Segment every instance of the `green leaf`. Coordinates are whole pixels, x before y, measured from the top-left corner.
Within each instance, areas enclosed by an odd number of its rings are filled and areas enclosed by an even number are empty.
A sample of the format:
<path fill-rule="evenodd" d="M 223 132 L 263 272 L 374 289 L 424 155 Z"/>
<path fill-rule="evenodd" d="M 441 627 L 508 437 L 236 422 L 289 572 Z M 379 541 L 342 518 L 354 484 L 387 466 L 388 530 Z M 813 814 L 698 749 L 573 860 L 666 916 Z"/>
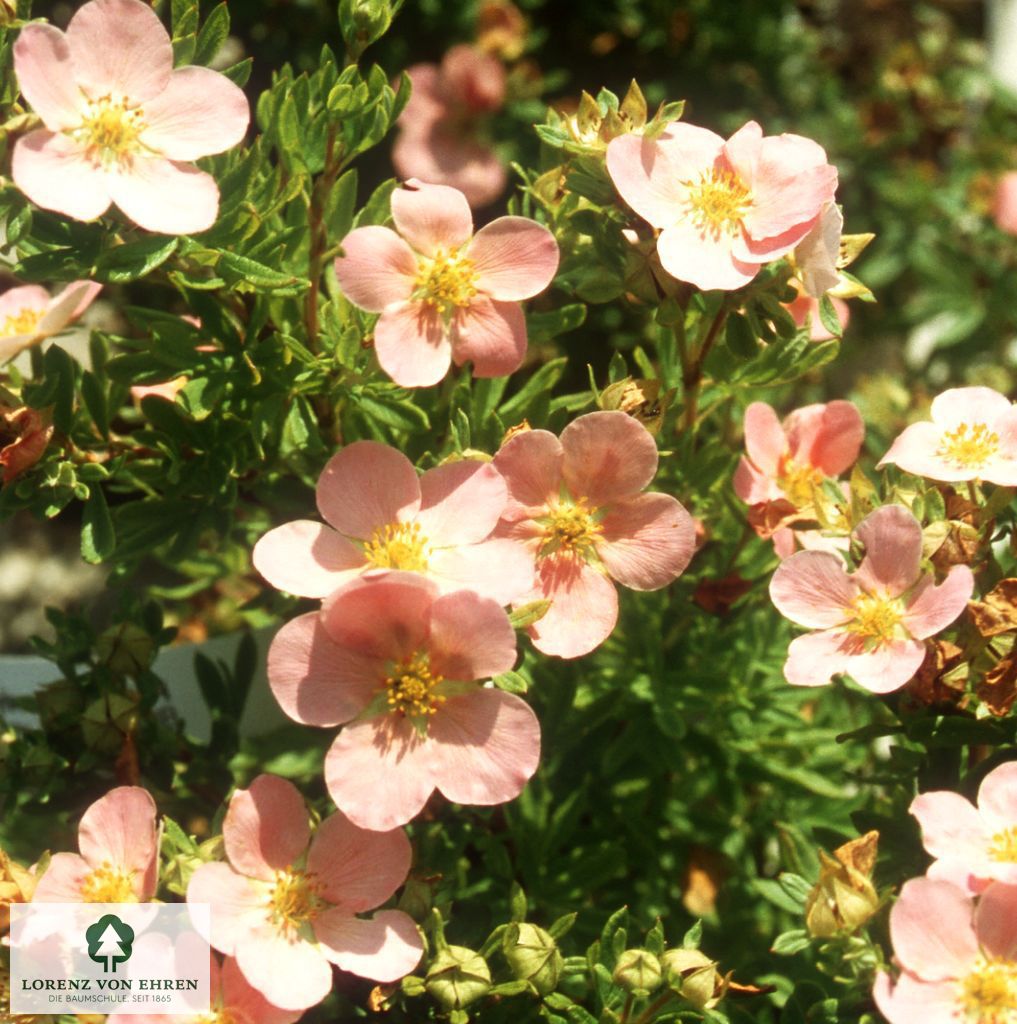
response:
<path fill-rule="evenodd" d="M 228 284 L 241 291 L 250 291 L 261 289 L 280 293 L 295 294 L 309 288 L 309 282 L 305 279 L 276 270 L 269 266 L 247 257 L 231 252 L 222 252 L 217 262 L 217 269 Z"/>
<path fill-rule="evenodd" d="M 94 564 L 102 562 L 112 554 L 115 548 L 115 532 L 103 491 L 100 486 L 95 485 L 90 488 L 89 496 L 84 508 L 81 538 L 81 554 L 85 561 Z"/>
<path fill-rule="evenodd" d="M 227 4 L 225 0 L 212 10 L 198 34 L 193 59 L 193 63 L 201 65 L 208 65 L 220 50 L 229 33 L 230 23 L 230 17 Z"/>
<path fill-rule="evenodd" d="M 509 620 L 513 628 L 517 630 L 526 629 L 545 616 L 551 604 L 550 600 L 542 599 L 530 602 L 515 609 L 509 615 Z"/>
<path fill-rule="evenodd" d="M 778 955 L 793 955 L 808 947 L 811 942 L 808 932 L 803 929 L 797 929 L 782 933 L 775 940 L 772 947 L 772 952 Z"/>
<path fill-rule="evenodd" d="M 84 371 L 81 382 L 81 393 L 83 401 L 98 431 L 103 438 L 109 438 L 109 420 L 106 390 L 93 373 Z"/>
<path fill-rule="evenodd" d="M 551 312 L 531 314 L 527 317 L 527 325 L 529 337 L 533 341 L 540 342 L 550 340 L 566 332 L 576 329 L 583 324 L 586 318 L 586 306 L 581 303 L 574 303 L 562 307 Z"/>
<path fill-rule="evenodd" d="M 100 256 L 96 264 L 94 276 L 101 281 L 109 283 L 128 283 L 142 278 L 158 267 L 173 255 L 179 243 L 177 238 L 167 238 L 161 235 L 153 235 L 134 242 L 126 243 L 107 250 Z"/>
<path fill-rule="evenodd" d="M 519 694 L 526 693 L 528 689 L 528 684 L 526 679 L 518 672 L 510 671 L 493 677 L 492 681 L 496 687 L 506 692 Z"/>
<path fill-rule="evenodd" d="M 837 339 L 843 334 L 843 328 L 840 322 L 838 315 L 831 298 L 828 294 L 823 294 L 819 303 L 819 314 L 820 320 L 824 328 Z"/>
<path fill-rule="evenodd" d="M 549 393 L 564 373 L 568 361 L 565 356 L 547 363 L 534 373 L 518 392 L 501 406 L 499 413 L 502 419 L 507 422 L 513 416 L 523 417 L 531 405 L 542 394 Z"/>

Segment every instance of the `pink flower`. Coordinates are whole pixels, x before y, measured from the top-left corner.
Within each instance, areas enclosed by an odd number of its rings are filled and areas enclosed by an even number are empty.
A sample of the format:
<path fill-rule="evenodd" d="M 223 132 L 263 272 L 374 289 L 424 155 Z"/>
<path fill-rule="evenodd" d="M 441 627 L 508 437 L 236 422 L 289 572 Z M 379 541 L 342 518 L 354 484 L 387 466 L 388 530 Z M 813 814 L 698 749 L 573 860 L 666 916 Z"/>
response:
<path fill-rule="evenodd" d="M 187 889 L 187 901 L 212 906 L 210 943 L 219 951 L 234 957 L 246 980 L 273 1005 L 285 1010 L 303 1010 L 321 1001 L 332 988 L 332 963 L 356 975 L 382 982 L 394 982 L 416 967 L 424 947 L 411 917 L 399 910 L 382 910 L 365 920 L 356 916 L 385 903 L 406 878 L 411 862 L 411 847 L 403 831 L 371 832 L 359 828 L 338 812 L 321 821 L 312 839 L 307 808 L 293 784 L 278 777 L 264 774 L 232 796 L 222 829 L 228 863 L 203 864 L 194 871 Z"/>
<path fill-rule="evenodd" d="M 115 787 L 87 809 L 81 819 L 78 832 L 79 854 L 55 853 L 35 890 L 32 901 L 65 903 L 92 902 L 144 902 L 152 898 L 156 891 L 159 843 L 155 803 L 147 791 L 138 786 Z"/>
<path fill-rule="evenodd" d="M 898 436 L 878 466 L 894 464 L 909 473 L 942 482 L 985 481 L 1003 486 L 1017 486 L 1017 410 L 1005 396 L 987 387 L 965 387 L 945 391 L 933 400 L 931 408 L 932 421 L 911 424 Z"/>
<path fill-rule="evenodd" d="M 910 811 L 919 821 L 926 850 L 936 859 L 929 869 L 929 877 L 944 879 L 975 893 L 984 890 L 992 879 L 1017 886 L 1017 761 L 1001 764 L 984 778 L 978 792 L 977 808 L 960 795 L 951 791 L 937 791 L 920 794 L 911 804 Z"/>
<path fill-rule="evenodd" d="M 522 217 L 499 217 L 474 235 L 472 217 L 465 196 L 454 188 L 411 181 L 391 195 L 392 212 L 398 233 L 382 226 L 356 228 L 343 241 L 344 255 L 334 263 L 340 286 L 351 303 L 366 311 L 381 314 L 374 329 L 374 342 L 381 367 L 395 382 L 406 387 L 436 385 L 446 374 L 453 359 L 458 366 L 472 359 L 475 377 L 493 377 L 512 373 L 521 365 L 527 346 L 526 325 L 520 302 L 543 291 L 551 283 L 558 265 L 558 247 L 551 233 L 540 224 Z"/>
<path fill-rule="evenodd" d="M 661 232 L 657 243 L 661 263 L 669 275 L 703 289 L 736 290 L 753 279 L 762 265 L 789 253 L 815 226 L 825 205 L 833 200 L 838 174 L 819 145 L 798 135 L 764 137 L 760 126 L 751 120 L 727 141 L 707 130 L 677 121 L 655 140 L 632 134 L 613 139 L 607 149 L 607 167 L 615 186 L 629 207 Z"/>
<path fill-rule="evenodd" d="M 1017 887 L 995 882 L 974 906 L 971 896 L 946 881 L 921 878 L 907 881 L 890 915 L 890 933 L 901 972 L 895 983 L 886 972 L 877 975 L 873 993 L 877 1006 L 891 1024 L 1010 1024 L 1017 1001 Z"/>
<path fill-rule="evenodd" d="M 687 511 L 675 498 L 659 492 L 641 493 L 657 473 L 658 453 L 653 438 L 638 422 L 621 411 L 598 411 L 576 418 L 558 438 L 546 430 L 531 430 L 516 435 L 503 445 L 493 462 L 508 483 L 510 499 L 499 532 L 525 545 L 537 569 L 536 586 L 517 603 L 548 599 L 552 602 L 545 616 L 527 630 L 535 646 L 544 653 L 570 658 L 588 653 L 610 636 L 618 617 L 616 582 L 638 591 L 658 590 L 670 584 L 686 569 L 695 548 L 695 526 Z"/>
<path fill-rule="evenodd" d="M 512 668 L 516 657 L 515 634 L 504 611 L 493 601 L 466 590 L 442 595 L 433 583 L 406 573 L 393 572 L 378 580 L 356 582 L 330 597 L 320 615 L 306 614 L 284 625 L 275 638 L 268 654 L 269 683 L 284 712 L 301 723 L 327 727 L 346 723 L 326 756 L 325 781 L 335 803 L 357 825 L 371 829 L 392 829 L 415 817 L 435 789 L 457 804 L 495 805 L 515 798 L 537 767 L 540 749 L 539 723 L 528 705 L 518 697 L 478 683 Z"/>
<path fill-rule="evenodd" d="M 835 478 L 852 466 L 857 459 L 864 439 L 864 424 L 856 405 L 846 401 L 834 401 L 826 404 L 814 404 L 794 410 L 781 424 L 772 406 L 762 402 L 754 402 L 746 409 L 744 420 L 746 455 L 741 458 L 734 477 L 734 488 L 739 498 L 751 505 L 785 499 L 798 509 L 811 504 L 813 487 L 827 478 Z"/>
<path fill-rule="evenodd" d="M 782 561 L 770 583 L 770 596 L 777 609 L 790 621 L 817 631 L 796 638 L 790 646 L 784 672 L 789 683 L 806 686 L 826 685 L 834 674 L 846 673 L 871 692 L 886 693 L 903 686 L 916 673 L 925 655 L 924 640 L 947 628 L 962 612 L 973 591 L 974 579 L 968 566 L 954 565 L 940 585 L 935 585 L 933 575 L 921 572 L 922 530 L 914 516 L 902 506 L 888 505 L 875 510 L 856 527 L 853 537 L 864 545 L 865 556 L 858 570 L 848 574 L 840 557 L 824 551 L 801 551 Z"/>
<path fill-rule="evenodd" d="M 503 65 L 494 57 L 470 45 L 463 44 L 452 47 L 445 55 L 441 64 L 417 64 L 406 70 L 412 82 L 411 97 L 398 121 L 399 133 L 391 155 L 399 176 L 452 187 L 461 191 L 472 206 L 478 207 L 493 202 L 504 190 L 507 180 L 506 170 L 496 153 L 476 137 L 483 120 L 503 106 L 505 91 L 505 73 Z"/>
<path fill-rule="evenodd" d="M 202 66 L 173 67 L 173 51 L 169 35 L 151 8 L 140 0 L 90 0 L 75 13 L 65 33 L 47 24 L 33 23 L 22 29 L 14 48 L 15 68 L 22 93 L 46 125 L 19 140 L 13 153 L 12 174 L 16 185 L 37 205 L 86 222 L 103 215 L 112 202 L 141 227 L 166 234 L 194 233 L 209 228 L 217 218 L 219 193 L 214 179 L 190 163 L 196 158 L 225 151 L 243 140 L 249 121 L 249 107 L 243 92 L 223 75 Z"/>
<path fill-rule="evenodd" d="M 1017 236 L 1017 171 L 1013 171 L 1003 175 L 998 184 L 994 199 L 993 212 L 993 217 L 1000 230 Z"/>
<path fill-rule="evenodd" d="M 284 1010 L 269 1003 L 259 991 L 248 983 L 234 958 L 226 957 L 221 966 L 214 954 L 210 959 L 210 1013 L 189 1017 L 178 1014 L 129 1014 L 113 1013 L 107 1016 L 105 1024 L 208 1024 L 211 1020 L 219 1024 L 293 1024 L 301 1015 L 301 1010 Z"/>
<path fill-rule="evenodd" d="M 808 294 L 800 288 L 799 293 L 794 302 L 784 304 L 799 328 L 809 327 L 810 340 L 818 342 L 828 340 L 834 337 L 823 324 L 819 314 L 820 300 Z M 831 301 L 837 313 L 842 330 L 846 328 L 850 318 L 850 310 L 846 302 L 831 295 Z"/>
<path fill-rule="evenodd" d="M 76 281 L 66 286 L 60 293 L 52 297 L 42 286 L 30 285 L 14 287 L 0 295 L 0 362 L 10 360 L 27 348 L 58 333 L 81 316 L 94 300 L 103 287 L 99 284 L 87 281 Z"/>
<path fill-rule="evenodd" d="M 188 382 L 186 377 L 181 376 L 159 384 L 131 386 L 130 390 L 131 398 L 140 403 L 145 397 L 157 397 L 167 401 L 174 402 L 176 396 Z"/>
<path fill-rule="evenodd" d="M 469 588 L 506 605 L 532 587 L 532 561 L 511 541 L 490 538 L 507 503 L 507 486 L 493 465 L 470 460 L 443 464 L 418 476 L 410 460 L 395 449 L 374 441 L 358 441 L 343 448 L 324 468 L 317 485 L 317 505 L 328 525 L 308 520 L 292 521 L 272 530 L 259 540 L 253 551 L 254 566 L 275 587 L 300 596 L 323 598 L 346 583 L 379 570 L 397 569 L 419 573 L 433 580 L 442 592 Z"/>

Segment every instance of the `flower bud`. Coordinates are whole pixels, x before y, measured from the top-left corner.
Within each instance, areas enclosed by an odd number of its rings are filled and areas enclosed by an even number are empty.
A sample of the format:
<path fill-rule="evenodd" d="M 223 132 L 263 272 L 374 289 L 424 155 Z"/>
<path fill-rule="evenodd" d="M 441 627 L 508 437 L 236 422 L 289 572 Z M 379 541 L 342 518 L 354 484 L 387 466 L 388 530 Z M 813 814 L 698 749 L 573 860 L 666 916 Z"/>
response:
<path fill-rule="evenodd" d="M 665 951 L 662 957 L 665 980 L 669 987 L 699 1010 L 710 1009 L 718 1003 L 726 990 L 725 980 L 716 969 L 716 964 L 699 950 L 679 948 Z"/>
<path fill-rule="evenodd" d="M 871 918 L 879 908 L 879 899 L 871 880 L 871 875 L 875 864 L 879 835 L 875 830 L 847 843 L 834 851 L 834 859 L 820 850 L 821 867 L 819 880 L 806 898 L 805 919 L 807 931 L 814 937 L 825 938 L 841 932 L 853 932 Z"/>
<path fill-rule="evenodd" d="M 133 700 L 118 694 L 109 694 L 93 702 L 85 709 L 81 721 L 85 742 L 89 749 L 99 752 L 114 753 L 120 750 L 125 735 L 133 731 L 136 721 L 136 705 Z"/>
<path fill-rule="evenodd" d="M 490 969 L 483 957 L 473 950 L 459 946 L 448 946 L 439 952 L 428 971 L 425 982 L 426 991 L 446 1010 L 460 1009 L 471 1004 L 486 995 L 492 987 Z"/>
<path fill-rule="evenodd" d="M 123 623 L 108 629 L 99 636 L 96 643 L 96 650 L 99 657 L 113 673 L 123 676 L 136 676 L 151 665 L 156 649 L 155 641 L 149 633 L 140 627 L 131 623 Z"/>
<path fill-rule="evenodd" d="M 15 862 L 0 847 L 0 935 L 6 934 L 10 925 L 10 904 L 30 902 L 34 891 L 36 879 L 33 873 Z"/>
<path fill-rule="evenodd" d="M 0 27 L 5 27 L 10 25 L 17 21 L 17 0 L 0 0 Z"/>
<path fill-rule="evenodd" d="M 21 474 L 36 464 L 45 452 L 53 431 L 48 415 L 28 407 L 11 407 L 0 403 L 0 476 L 5 484 L 9 484 Z M 0 12 L 2 12 L 2 0 L 0 0 Z"/>
<path fill-rule="evenodd" d="M 627 992 L 650 994 L 661 985 L 663 975 L 661 964 L 657 957 L 648 951 L 639 949 L 631 949 L 623 952 L 618 959 L 613 974 L 613 981 Z"/>
<path fill-rule="evenodd" d="M 84 704 L 80 687 L 66 680 L 59 680 L 42 687 L 36 694 L 36 704 L 40 720 L 46 730 L 51 730 L 62 724 L 74 723 L 80 717 Z"/>
<path fill-rule="evenodd" d="M 660 432 L 666 412 L 676 394 L 675 389 L 671 389 L 661 394 L 661 381 L 654 379 L 638 379 L 629 377 L 610 385 L 601 392 L 598 403 L 602 409 L 623 411 L 641 423 L 654 437 Z"/>
<path fill-rule="evenodd" d="M 552 936 L 542 928 L 529 923 L 512 924 L 505 934 L 503 941 L 503 952 L 515 978 L 528 981 L 540 996 L 546 995 L 556 988 L 564 962 L 561 954 Z"/>

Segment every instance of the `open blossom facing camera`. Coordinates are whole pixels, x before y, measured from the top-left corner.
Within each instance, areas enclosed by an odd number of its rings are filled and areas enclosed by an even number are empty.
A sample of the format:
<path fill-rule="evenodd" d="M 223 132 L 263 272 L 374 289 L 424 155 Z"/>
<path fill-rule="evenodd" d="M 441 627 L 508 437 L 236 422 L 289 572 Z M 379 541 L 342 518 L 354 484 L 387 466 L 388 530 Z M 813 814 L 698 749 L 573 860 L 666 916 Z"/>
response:
<path fill-rule="evenodd" d="M 589 653 L 609 636 L 617 622 L 618 604 L 615 582 L 639 591 L 659 590 L 674 581 L 687 567 L 695 547 L 695 527 L 687 511 L 674 497 L 659 492 L 642 493 L 657 472 L 658 452 L 652 436 L 634 419 L 620 411 L 599 411 L 576 418 L 558 437 L 546 430 L 532 430 L 517 434 L 503 445 L 493 462 L 508 483 L 510 499 L 498 532 L 525 545 L 536 566 L 537 580 L 533 591 L 519 602 L 551 599 L 547 613 L 528 630 L 535 646 L 544 653 L 570 658 Z"/>
<path fill-rule="evenodd" d="M 463 804 L 495 805 L 515 798 L 537 767 L 540 749 L 539 723 L 529 706 L 518 697 L 480 684 L 485 680 L 512 669 L 516 656 L 515 634 L 504 611 L 494 602 L 467 590 L 441 596 L 432 582 L 397 571 L 378 580 L 358 582 L 344 588 L 326 602 L 321 615 L 307 614 L 284 625 L 272 643 L 268 661 L 269 684 L 285 713 L 308 725 L 333 726 L 346 723 L 326 757 L 325 780 L 334 802 L 353 822 L 367 829 L 390 829 L 415 817 L 436 788 L 448 799 Z"/>
<path fill-rule="evenodd" d="M 909 473 L 943 482 L 984 481 L 1003 486 L 1017 486 L 1017 408 L 1004 395 L 985 387 L 966 387 L 944 391 L 933 400 L 931 408 L 932 421 L 911 424 L 899 435 L 878 465 L 894 464 Z"/>
<path fill-rule="evenodd" d="M 471 45 L 462 44 L 453 47 L 445 54 L 440 64 L 417 64 L 406 69 L 413 85 L 411 96 L 398 121 L 399 133 L 392 151 L 392 159 L 399 176 L 452 187 L 461 191 L 472 206 L 479 207 L 494 201 L 506 187 L 506 169 L 495 152 L 477 137 L 484 118 L 501 108 L 505 97 L 505 69 L 497 58 Z"/>
<path fill-rule="evenodd" d="M 527 218 L 508 216 L 496 219 L 474 235 L 472 216 L 465 196 L 455 189 L 412 181 L 392 194 L 391 209 L 397 231 L 379 226 L 358 227 L 343 239 L 344 255 L 334 263 L 340 285 L 348 300 L 365 311 L 381 314 L 374 329 L 374 343 L 381 368 L 397 383 L 404 386 L 430 386 L 442 380 L 454 360 L 456 366 L 472 360 L 476 377 L 494 377 L 512 373 L 521 365 L 527 346 L 526 322 L 520 303 L 547 289 L 558 267 L 559 249 L 547 228 Z"/>
<path fill-rule="evenodd" d="M 936 859 L 929 869 L 928 876 L 950 881 L 972 892 L 981 892 L 994 880 L 1017 886 L 1017 762 L 1006 762 L 987 774 L 979 788 L 976 806 L 952 790 L 921 793 L 912 803 L 910 811 L 920 822 L 924 847 Z"/>
<path fill-rule="evenodd" d="M 89 807 L 82 817 L 78 832 L 79 854 L 55 853 L 36 887 L 32 900 L 37 902 L 78 903 L 144 902 L 152 898 L 156 892 L 158 860 L 158 835 L 155 803 L 147 791 L 138 787 L 126 786 L 113 789 Z"/>
<path fill-rule="evenodd" d="M 657 245 L 662 267 L 674 277 L 703 289 L 736 290 L 752 280 L 764 264 L 788 254 L 816 225 L 825 206 L 832 201 L 837 185 L 837 170 L 827 162 L 825 151 L 814 141 L 795 135 L 764 137 L 760 126 L 751 120 L 726 141 L 709 130 L 680 122 L 672 124 L 655 140 L 627 134 L 612 141 L 607 150 L 607 168 L 624 202 L 660 232 Z"/>
<path fill-rule="evenodd" d="M 114 202 L 129 218 L 148 230 L 170 234 L 194 233 L 211 227 L 218 214 L 219 191 L 214 179 L 189 161 L 228 150 L 243 140 L 249 121 L 249 107 L 243 92 L 222 74 L 197 65 L 174 69 L 172 41 L 156 14 L 142 0 L 90 0 L 75 13 L 65 33 L 47 24 L 32 23 L 23 28 L 14 47 L 15 69 L 22 92 L 45 126 L 17 141 L 11 169 L 15 184 L 37 205 L 83 221 L 96 219 Z"/>
<path fill-rule="evenodd" d="M 88 281 L 71 282 L 54 297 L 39 285 L 28 285 L 12 288 L 0 295 L 0 363 L 11 359 L 27 348 L 60 332 L 84 313 L 102 289 L 102 285 Z"/>
<path fill-rule="evenodd" d="M 947 627 L 961 614 L 973 591 L 974 577 L 966 565 L 953 565 L 942 584 L 936 585 L 932 574 L 921 572 L 922 530 L 914 516 L 902 506 L 888 505 L 875 510 L 856 527 L 853 536 L 865 546 L 865 556 L 858 570 L 848 574 L 839 555 L 818 551 L 800 551 L 782 562 L 770 583 L 770 596 L 777 609 L 791 621 L 814 630 L 792 641 L 784 668 L 786 680 L 795 685 L 813 686 L 828 684 L 834 674 L 846 673 L 871 692 L 886 693 L 902 687 L 920 667 L 925 655 L 925 641 Z"/>
<path fill-rule="evenodd" d="M 357 827 L 338 811 L 321 822 L 312 838 L 307 807 L 291 782 L 269 775 L 259 775 L 247 789 L 234 792 L 222 829 L 228 863 L 203 864 L 194 871 L 187 889 L 187 900 L 212 906 L 210 945 L 235 959 L 246 980 L 274 1006 L 286 1010 L 303 1010 L 320 1002 L 332 988 L 332 963 L 356 975 L 382 982 L 396 981 L 417 966 L 424 946 L 411 917 L 399 910 L 382 910 L 367 919 L 357 917 L 387 901 L 406 878 L 411 863 L 411 847 L 403 831 L 369 832 Z"/>
<path fill-rule="evenodd" d="M 374 441 L 358 441 L 342 449 L 326 466 L 317 484 L 317 504 L 325 524 L 309 520 L 297 520 L 273 529 L 258 541 L 253 552 L 254 567 L 275 587 L 300 596 L 322 598 L 347 583 L 378 570 L 404 570 L 428 576 L 445 592 L 467 587 L 506 605 L 531 588 L 533 576 L 532 561 L 511 541 L 490 538 L 507 503 L 507 485 L 492 465 L 470 460 L 444 464 L 419 475 L 407 457 L 395 449 Z"/>
<path fill-rule="evenodd" d="M 890 1024 L 1011 1024 L 1017 1004 L 1017 887 L 994 882 L 975 904 L 971 896 L 948 882 L 921 877 L 906 882 L 890 915 L 890 934 L 901 973 L 895 982 L 885 972 L 877 975 L 873 993 L 877 1005 Z"/>

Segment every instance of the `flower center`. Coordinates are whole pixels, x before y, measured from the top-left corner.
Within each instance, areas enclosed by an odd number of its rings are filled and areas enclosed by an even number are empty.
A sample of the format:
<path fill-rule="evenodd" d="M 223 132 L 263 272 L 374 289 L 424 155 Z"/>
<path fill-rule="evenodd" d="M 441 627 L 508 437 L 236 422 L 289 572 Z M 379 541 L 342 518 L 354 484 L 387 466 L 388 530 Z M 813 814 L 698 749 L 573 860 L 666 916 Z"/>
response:
<path fill-rule="evenodd" d="M 955 430 L 943 434 L 937 454 L 957 467 L 975 469 L 981 468 L 999 449 L 999 435 L 989 430 L 986 424 L 978 423 L 971 425 L 962 422 Z"/>
<path fill-rule="evenodd" d="M 961 983 L 960 1001 L 967 1021 L 971 1024 L 1014 1024 L 1017 1020 L 1017 965 L 1010 962 L 984 960 Z"/>
<path fill-rule="evenodd" d="M 127 162 L 131 155 L 141 149 L 139 138 L 146 125 L 141 108 L 129 109 L 126 100 L 114 100 L 110 95 L 88 102 L 81 125 L 71 133 L 77 140 L 85 144 L 88 156 L 95 162 L 107 167 L 114 162 Z"/>
<path fill-rule="evenodd" d="M 34 335 L 44 314 L 42 310 L 23 308 L 16 314 L 7 316 L 0 327 L 0 336 L 7 337 L 22 335 Z"/>
<path fill-rule="evenodd" d="M 374 567 L 409 571 L 424 572 L 428 568 L 427 539 L 422 535 L 419 524 L 415 523 L 396 523 L 377 528 L 365 546 L 364 553 L 369 564 Z"/>
<path fill-rule="evenodd" d="M 993 861 L 1008 863 L 1017 863 L 1017 826 L 1012 826 L 997 833 L 993 836 L 989 849 L 989 856 Z"/>
<path fill-rule="evenodd" d="M 691 218 L 702 234 L 711 234 L 715 240 L 726 234 L 735 234 L 752 203 L 750 192 L 732 171 L 714 168 L 702 175 L 698 183 L 694 185 L 689 184 L 688 200 Z"/>
<path fill-rule="evenodd" d="M 268 907 L 272 922 L 282 930 L 298 930 L 304 923 L 314 919 L 326 904 L 321 895 L 321 886 L 314 875 L 300 870 L 281 870 L 276 872 L 276 876 L 268 895 Z"/>
<path fill-rule="evenodd" d="M 778 484 L 789 501 L 799 509 L 811 505 L 814 497 L 813 490 L 824 478 L 822 471 L 811 466 L 802 466 L 793 461 L 789 455 L 785 455 L 778 472 Z"/>
<path fill-rule="evenodd" d="M 900 600 L 862 593 L 853 601 L 848 610 L 853 619 L 846 628 L 851 632 L 866 640 L 875 640 L 877 646 L 883 643 L 889 643 L 894 637 L 895 631 L 903 616 Z"/>
<path fill-rule="evenodd" d="M 431 671 L 428 654 L 419 652 L 393 663 L 391 673 L 385 680 L 387 691 L 387 702 L 391 710 L 403 717 L 421 718 L 435 714 L 439 706 L 445 702 L 445 696 L 434 692 L 436 688 L 444 681 L 444 677 Z"/>
<path fill-rule="evenodd" d="M 544 522 L 545 528 L 545 540 L 540 554 L 546 555 L 561 551 L 577 555 L 588 553 L 592 547 L 595 539 L 602 531 L 602 527 L 595 517 L 596 510 L 590 508 L 583 497 L 572 503 L 562 503 L 553 507 Z"/>
<path fill-rule="evenodd" d="M 81 893 L 82 901 L 88 903 L 133 903 L 138 901 L 133 885 L 134 872 L 113 867 L 109 862 L 104 862 L 102 866 L 96 869 L 86 876 L 81 885 Z"/>
<path fill-rule="evenodd" d="M 238 1024 L 238 1019 L 230 1009 L 224 1007 L 206 1014 L 198 1015 L 197 1020 L 198 1024 Z"/>
<path fill-rule="evenodd" d="M 475 285 L 476 276 L 472 261 L 459 254 L 457 249 L 451 249 L 447 254 L 442 250 L 438 250 L 432 260 L 421 262 L 415 284 L 424 301 L 444 317 L 453 314 L 457 309 L 469 307 L 477 292 Z"/>

